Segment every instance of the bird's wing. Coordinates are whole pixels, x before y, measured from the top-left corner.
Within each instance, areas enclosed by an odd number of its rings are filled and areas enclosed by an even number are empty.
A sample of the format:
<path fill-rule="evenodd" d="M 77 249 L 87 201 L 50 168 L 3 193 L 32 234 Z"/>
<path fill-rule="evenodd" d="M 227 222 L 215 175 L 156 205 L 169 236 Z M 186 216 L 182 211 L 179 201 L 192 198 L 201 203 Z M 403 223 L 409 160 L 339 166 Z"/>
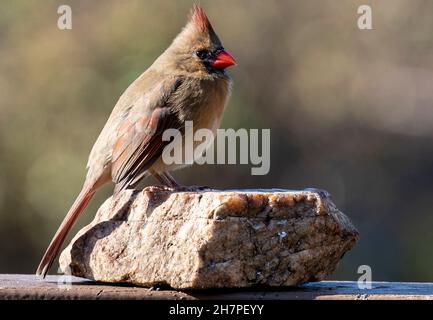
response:
<path fill-rule="evenodd" d="M 113 147 L 112 160 L 112 179 L 116 186 L 116 192 L 126 188 L 137 182 L 137 178 L 143 174 L 161 155 L 165 146 L 171 141 L 162 141 L 163 132 L 168 129 L 181 129 L 182 124 L 170 103 L 170 97 L 178 88 L 180 79 L 176 81 L 170 82 L 169 86 L 165 83 L 157 86 L 158 90 L 154 90 L 150 96 L 144 95 L 142 99 L 138 99 L 131 112 L 118 129 L 118 134 Z"/>

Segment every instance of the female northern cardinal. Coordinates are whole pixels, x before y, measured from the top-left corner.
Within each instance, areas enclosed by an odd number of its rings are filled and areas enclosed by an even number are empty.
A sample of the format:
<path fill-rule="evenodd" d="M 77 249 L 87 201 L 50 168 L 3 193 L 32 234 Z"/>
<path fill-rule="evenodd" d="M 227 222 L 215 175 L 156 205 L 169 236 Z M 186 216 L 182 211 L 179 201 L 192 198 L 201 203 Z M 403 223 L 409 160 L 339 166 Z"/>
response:
<path fill-rule="evenodd" d="M 145 177 L 152 175 L 165 185 L 171 187 L 179 186 L 168 172 L 177 169 L 179 165 L 166 165 L 162 160 L 163 149 L 169 142 L 162 139 L 163 130 L 174 128 L 182 131 L 185 121 L 193 121 L 194 129 L 206 128 L 215 131 L 219 127 L 225 105 L 231 89 L 231 80 L 225 69 L 235 64 L 233 57 L 224 49 L 202 8 L 194 6 L 186 26 L 164 53 L 160 55 L 152 65 L 127 88 L 118 101 L 91 151 L 87 166 L 88 172 L 82 189 L 63 221 L 47 249 L 35 274 L 45 277 L 69 230 L 88 204 L 95 192 L 103 185 L 111 181 L 115 183 L 114 194 L 123 189 L 133 187 Z"/>

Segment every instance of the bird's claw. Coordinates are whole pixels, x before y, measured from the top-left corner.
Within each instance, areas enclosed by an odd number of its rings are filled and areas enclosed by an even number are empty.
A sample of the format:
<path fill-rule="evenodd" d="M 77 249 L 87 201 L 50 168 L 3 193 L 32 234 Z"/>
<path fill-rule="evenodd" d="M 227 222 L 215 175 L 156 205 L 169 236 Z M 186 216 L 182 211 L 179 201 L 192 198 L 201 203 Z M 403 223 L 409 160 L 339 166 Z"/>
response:
<path fill-rule="evenodd" d="M 148 186 L 143 189 L 144 192 L 156 192 L 169 191 L 173 191 L 173 188 L 171 188 L 164 186 Z"/>
<path fill-rule="evenodd" d="M 211 188 L 207 186 L 180 186 L 173 189 L 174 191 L 183 192 L 195 192 L 202 191 L 211 190 Z"/>

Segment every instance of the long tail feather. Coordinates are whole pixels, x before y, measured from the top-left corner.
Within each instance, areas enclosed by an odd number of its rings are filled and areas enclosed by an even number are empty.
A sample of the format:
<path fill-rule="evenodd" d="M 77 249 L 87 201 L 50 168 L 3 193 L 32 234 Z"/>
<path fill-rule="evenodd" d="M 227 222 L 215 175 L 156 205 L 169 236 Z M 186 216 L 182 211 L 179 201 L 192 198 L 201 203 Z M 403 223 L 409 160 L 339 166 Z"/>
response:
<path fill-rule="evenodd" d="M 53 262 L 59 252 L 64 241 L 68 233 L 78 218 L 87 206 L 95 192 L 94 188 L 84 186 L 82 190 L 73 204 L 53 238 L 46 251 L 37 269 L 36 274 L 45 277 Z"/>

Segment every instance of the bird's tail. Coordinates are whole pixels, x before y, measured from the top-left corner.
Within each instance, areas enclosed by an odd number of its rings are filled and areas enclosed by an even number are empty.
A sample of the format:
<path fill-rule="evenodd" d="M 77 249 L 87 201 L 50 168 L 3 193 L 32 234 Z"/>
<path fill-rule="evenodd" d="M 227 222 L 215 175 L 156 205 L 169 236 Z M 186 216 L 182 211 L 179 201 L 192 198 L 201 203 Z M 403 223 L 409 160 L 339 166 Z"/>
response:
<path fill-rule="evenodd" d="M 44 279 L 53 262 L 59 252 L 62 245 L 68 233 L 75 222 L 87 206 L 95 192 L 93 186 L 86 186 L 86 183 L 82 190 L 73 204 L 57 231 L 47 249 L 40 263 L 36 272 L 36 275 L 41 275 Z"/>

